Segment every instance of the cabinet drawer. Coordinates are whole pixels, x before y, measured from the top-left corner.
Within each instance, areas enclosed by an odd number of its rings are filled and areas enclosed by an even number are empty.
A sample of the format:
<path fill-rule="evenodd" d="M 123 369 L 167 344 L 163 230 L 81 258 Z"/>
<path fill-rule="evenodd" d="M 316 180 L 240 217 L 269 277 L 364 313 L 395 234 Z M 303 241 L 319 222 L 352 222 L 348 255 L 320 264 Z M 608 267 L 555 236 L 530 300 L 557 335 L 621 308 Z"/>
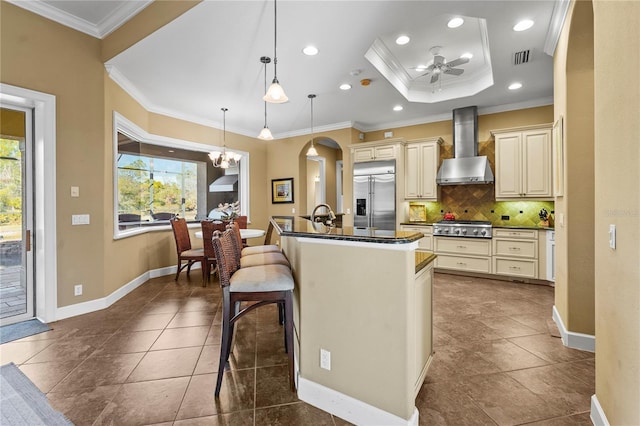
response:
<path fill-rule="evenodd" d="M 431 225 L 419 226 L 412 226 L 402 225 L 401 228 L 402 230 L 406 230 L 418 232 L 421 232 L 426 235 L 432 235 L 433 231 L 433 227 Z"/>
<path fill-rule="evenodd" d="M 538 231 L 536 230 L 507 229 L 493 228 L 493 238 L 517 238 L 536 239 Z"/>
<path fill-rule="evenodd" d="M 538 259 L 538 253 L 537 240 L 519 240 L 497 239 L 493 239 L 493 255 L 498 256 L 523 258 Z"/>
<path fill-rule="evenodd" d="M 428 251 L 432 251 L 433 247 L 432 242 L 432 236 L 430 235 L 425 235 L 425 237 L 419 240 L 419 249 L 420 249 Z"/>
<path fill-rule="evenodd" d="M 537 278 L 538 262 L 534 260 L 506 259 L 507 258 L 494 257 L 493 260 L 494 265 L 493 266 L 494 274 L 514 276 L 526 278 Z"/>
<path fill-rule="evenodd" d="M 442 252 L 460 255 L 482 255 L 491 256 L 491 240 L 485 240 L 442 237 L 435 237 L 434 242 L 434 251 L 438 253 L 438 254 Z"/>
<path fill-rule="evenodd" d="M 462 271 L 476 272 L 487 273 L 491 273 L 491 263 L 490 258 L 457 256 L 439 254 L 435 261 L 437 268 L 450 269 Z"/>

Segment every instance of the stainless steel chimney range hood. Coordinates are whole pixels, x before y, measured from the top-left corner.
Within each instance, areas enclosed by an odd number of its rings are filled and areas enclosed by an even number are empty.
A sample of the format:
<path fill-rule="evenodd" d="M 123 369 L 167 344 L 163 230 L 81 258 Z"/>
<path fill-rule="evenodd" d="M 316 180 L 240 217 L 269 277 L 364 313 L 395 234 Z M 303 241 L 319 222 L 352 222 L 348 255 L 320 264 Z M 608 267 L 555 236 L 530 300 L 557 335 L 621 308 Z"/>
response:
<path fill-rule="evenodd" d="M 440 185 L 490 184 L 494 182 L 494 177 L 487 156 L 478 156 L 478 139 L 477 106 L 453 109 L 453 136 L 454 158 L 450 159 L 445 159 L 437 174 L 436 183 Z"/>

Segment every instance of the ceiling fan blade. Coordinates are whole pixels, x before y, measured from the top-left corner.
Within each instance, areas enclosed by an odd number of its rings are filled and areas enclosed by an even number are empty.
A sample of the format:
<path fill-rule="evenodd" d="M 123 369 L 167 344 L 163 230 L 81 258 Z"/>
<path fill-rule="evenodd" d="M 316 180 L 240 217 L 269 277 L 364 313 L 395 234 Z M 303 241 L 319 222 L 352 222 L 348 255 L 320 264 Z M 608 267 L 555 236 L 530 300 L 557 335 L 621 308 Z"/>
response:
<path fill-rule="evenodd" d="M 462 69 L 455 68 L 451 68 L 443 71 L 445 74 L 449 74 L 458 76 L 462 74 L 465 71 Z"/>
<path fill-rule="evenodd" d="M 447 65 L 451 67 L 455 67 L 460 65 L 465 64 L 469 62 L 469 59 L 467 58 L 461 58 L 463 57 L 459 58 L 447 63 Z"/>
<path fill-rule="evenodd" d="M 436 82 L 437 82 L 438 79 L 440 74 L 433 74 L 431 78 L 430 83 L 432 84 Z"/>
<path fill-rule="evenodd" d="M 435 55 L 434 58 L 434 64 L 432 65 L 439 65 L 444 64 L 444 62 L 445 58 L 443 56 L 439 55 Z"/>

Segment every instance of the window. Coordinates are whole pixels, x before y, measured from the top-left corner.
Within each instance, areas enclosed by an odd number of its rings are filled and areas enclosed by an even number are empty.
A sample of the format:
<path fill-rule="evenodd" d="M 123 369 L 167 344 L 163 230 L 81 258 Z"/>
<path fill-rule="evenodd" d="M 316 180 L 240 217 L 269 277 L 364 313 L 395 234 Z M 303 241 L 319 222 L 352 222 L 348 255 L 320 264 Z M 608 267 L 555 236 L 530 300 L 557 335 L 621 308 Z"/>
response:
<path fill-rule="evenodd" d="M 241 215 L 248 215 L 248 174 L 249 154 L 240 152 L 242 157 L 236 170 L 214 168 L 207 153 L 217 147 L 148 134 L 115 112 L 114 114 L 114 239 L 160 229 L 165 229 L 169 225 L 168 220 L 173 216 L 183 217 L 188 221 L 196 223 L 210 216 L 212 211 L 222 202 L 240 201 Z M 237 184 L 224 187 L 221 193 L 219 185 L 210 185 L 227 172 Z"/>

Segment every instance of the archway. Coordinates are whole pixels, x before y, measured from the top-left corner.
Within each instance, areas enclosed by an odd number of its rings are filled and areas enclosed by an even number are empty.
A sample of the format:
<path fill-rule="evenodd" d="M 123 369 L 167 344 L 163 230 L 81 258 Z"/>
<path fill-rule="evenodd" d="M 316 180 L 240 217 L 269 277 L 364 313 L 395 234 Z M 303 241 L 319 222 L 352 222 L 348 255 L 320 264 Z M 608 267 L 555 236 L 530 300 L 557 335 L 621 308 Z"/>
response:
<path fill-rule="evenodd" d="M 334 139 L 319 136 L 314 138 L 314 144 L 319 156 L 307 157 L 306 153 L 311 145 L 311 141 L 304 145 L 299 155 L 299 170 L 301 182 L 299 207 L 302 214 L 310 214 L 315 206 L 321 203 L 329 204 L 336 213 L 342 213 L 343 197 L 342 163 L 343 155 L 341 147 Z"/>

